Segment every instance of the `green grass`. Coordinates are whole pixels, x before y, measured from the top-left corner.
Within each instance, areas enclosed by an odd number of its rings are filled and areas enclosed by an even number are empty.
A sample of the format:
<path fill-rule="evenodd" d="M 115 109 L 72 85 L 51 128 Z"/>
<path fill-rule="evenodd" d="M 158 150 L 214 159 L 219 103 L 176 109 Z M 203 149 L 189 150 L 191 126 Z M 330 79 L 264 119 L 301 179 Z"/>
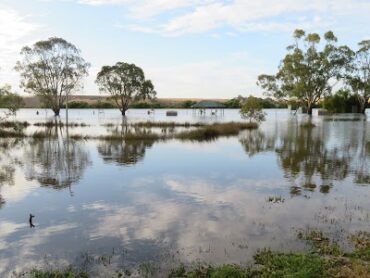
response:
<path fill-rule="evenodd" d="M 314 251 L 322 255 L 326 255 L 339 256 L 343 254 L 339 246 L 336 242 L 331 241 L 322 231 L 313 229 L 307 229 L 309 230 L 299 231 L 297 235 L 299 239 L 302 239 L 306 241 L 313 247 Z"/>
<path fill-rule="evenodd" d="M 256 254 L 255 259 L 255 263 L 263 266 L 260 270 L 257 277 L 318 277 L 326 277 L 324 273 L 326 266 L 326 261 L 321 257 L 317 255 L 308 254 L 292 253 L 283 253 L 273 252 L 269 250 L 264 250 Z"/>
<path fill-rule="evenodd" d="M 33 278 L 88 278 L 89 276 L 86 272 L 82 272 L 71 270 L 73 269 L 59 270 L 46 270 L 34 269 L 30 271 L 30 276 Z"/>

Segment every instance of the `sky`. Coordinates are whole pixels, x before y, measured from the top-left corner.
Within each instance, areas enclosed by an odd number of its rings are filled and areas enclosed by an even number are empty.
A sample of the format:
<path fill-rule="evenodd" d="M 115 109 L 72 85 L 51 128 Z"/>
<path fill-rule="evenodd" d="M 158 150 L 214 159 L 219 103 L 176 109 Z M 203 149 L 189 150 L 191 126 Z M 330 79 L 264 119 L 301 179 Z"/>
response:
<path fill-rule="evenodd" d="M 143 69 L 147 79 L 151 79 L 160 98 L 231 98 L 240 95 L 251 95 L 262 96 L 262 91 L 256 84 L 257 76 L 264 73 L 273 74 L 286 51 L 286 46 L 292 43 L 292 33 L 297 28 L 322 34 L 331 29 L 339 39 L 339 44 L 346 44 L 355 49 L 359 41 L 370 38 L 370 0 L 183 0 L 0 0 L 0 84 L 10 83 L 16 92 L 25 94 L 19 86 L 19 74 L 13 69 L 22 47 L 50 37 L 62 37 L 80 48 L 83 58 L 91 63 L 89 75 L 84 81 L 84 88 L 79 94 L 100 94 L 94 81 L 97 73 L 103 65 L 112 65 L 119 61 L 123 62 L 134 63 Z"/>

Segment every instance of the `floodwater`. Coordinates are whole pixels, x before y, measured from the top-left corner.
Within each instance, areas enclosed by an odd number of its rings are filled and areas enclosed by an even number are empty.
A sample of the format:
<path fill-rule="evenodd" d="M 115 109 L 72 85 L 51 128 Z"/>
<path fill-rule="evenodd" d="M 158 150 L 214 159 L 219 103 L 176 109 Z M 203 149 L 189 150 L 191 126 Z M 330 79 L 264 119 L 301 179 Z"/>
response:
<path fill-rule="evenodd" d="M 13 271 L 20 271 L 38 265 L 77 265 L 82 268 L 101 273 L 112 269 L 134 267 L 148 262 L 166 268 L 182 263 L 249 263 L 258 249 L 269 248 L 282 251 L 307 249 L 304 243 L 297 239 L 297 230 L 310 228 L 321 229 L 342 244 L 349 233 L 361 230 L 370 231 L 370 121 L 359 115 L 313 116 L 314 128 L 301 127 L 308 117 L 290 115 L 287 110 L 268 110 L 266 120 L 258 130 L 244 131 L 237 136 L 218 139 L 210 142 L 188 142 L 173 140 L 157 142 L 140 141 L 74 140 L 67 138 L 65 129 L 55 129 L 58 138 L 37 139 L 31 138 L 22 139 L 0 138 L 0 277 L 7 276 Z M 120 124 L 122 120 L 118 110 L 70 110 L 70 122 L 88 123 L 87 127 L 69 128 L 68 132 L 95 135 L 112 133 L 114 128 L 105 126 L 109 123 Z M 224 114 L 200 116 L 189 110 L 179 110 L 179 117 L 165 117 L 165 110 L 157 110 L 148 116 L 147 110 L 130 110 L 127 121 L 152 121 L 207 122 L 241 120 L 237 110 L 225 110 Z M 42 110 L 25 109 L 18 112 L 16 120 L 26 120 L 32 123 L 45 121 L 52 115 Z M 270 202 L 269 197 L 279 197 L 277 202 Z M 35 215 L 30 226 L 29 214 Z M 31 125 L 30 132 L 37 128 Z"/>

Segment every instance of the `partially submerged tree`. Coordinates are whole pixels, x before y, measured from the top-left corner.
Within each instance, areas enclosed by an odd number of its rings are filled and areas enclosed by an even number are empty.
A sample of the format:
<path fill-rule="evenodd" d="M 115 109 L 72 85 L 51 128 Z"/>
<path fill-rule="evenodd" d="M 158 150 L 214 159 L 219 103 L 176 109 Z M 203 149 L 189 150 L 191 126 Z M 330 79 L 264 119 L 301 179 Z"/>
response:
<path fill-rule="evenodd" d="M 14 115 L 18 109 L 22 107 L 23 103 L 23 101 L 21 97 L 11 91 L 11 86 L 9 85 L 5 85 L 1 87 L 0 88 L 0 108 L 6 108 L 8 112 L 5 112 L 5 116 L 7 116 Z"/>
<path fill-rule="evenodd" d="M 242 103 L 240 111 L 242 118 L 247 119 L 251 122 L 253 121 L 258 122 L 264 121 L 265 119 L 265 114 L 262 110 L 262 105 L 257 97 L 249 96 L 249 97 L 245 99 Z"/>
<path fill-rule="evenodd" d="M 132 64 L 121 62 L 119 62 L 112 66 L 103 66 L 99 73 L 97 74 L 96 83 L 98 84 L 100 91 L 109 93 L 124 117 L 130 105 L 133 101 L 136 101 L 154 98 L 156 94 L 153 84 L 150 80 L 145 80 L 145 76 L 142 69 L 134 64 Z"/>
<path fill-rule="evenodd" d="M 15 69 L 21 73 L 21 86 L 27 92 L 35 94 L 46 107 L 50 107 L 54 111 L 55 116 L 59 116 L 60 110 L 65 102 L 68 95 L 73 93 L 82 86 L 81 79 L 88 75 L 88 69 L 90 65 L 81 57 L 80 50 L 72 44 L 61 38 L 54 37 L 47 40 L 37 42 L 31 47 L 25 46 L 20 53 L 23 57 L 22 61 L 18 61 Z"/>
<path fill-rule="evenodd" d="M 321 98 L 330 93 L 333 86 L 332 81 L 338 80 L 341 76 L 344 67 L 349 63 L 351 50 L 347 46 L 336 47 L 337 39 L 331 31 L 324 34 L 325 43 L 322 49 L 319 49 L 321 40 L 320 36 L 315 33 L 307 34 L 302 30 L 295 30 L 294 35 L 295 43 L 287 47 L 288 53 L 281 62 L 276 75 L 259 75 L 257 84 L 265 90 L 265 94 L 281 99 L 284 98 L 295 99 L 307 108 L 307 112 L 311 115 L 313 106 L 318 103 Z"/>
<path fill-rule="evenodd" d="M 352 61 L 348 69 L 348 73 L 346 76 L 346 82 L 354 92 L 358 100 L 360 107 L 360 112 L 365 114 L 366 107 L 370 98 L 370 40 L 364 40 L 359 43 L 359 49 L 354 53 L 352 53 Z"/>

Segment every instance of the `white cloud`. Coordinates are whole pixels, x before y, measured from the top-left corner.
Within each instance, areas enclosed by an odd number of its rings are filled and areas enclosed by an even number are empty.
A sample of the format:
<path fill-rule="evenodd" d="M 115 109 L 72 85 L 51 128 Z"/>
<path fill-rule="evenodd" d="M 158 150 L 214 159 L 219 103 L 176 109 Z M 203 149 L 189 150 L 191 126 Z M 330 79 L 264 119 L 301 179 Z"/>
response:
<path fill-rule="evenodd" d="M 317 18 L 321 16 L 325 16 L 325 22 L 331 22 L 331 17 L 346 16 L 355 17 L 360 14 L 366 16 L 370 10 L 370 2 L 361 0 L 328 0 L 324 1 L 320 0 L 262 0 L 258 1 L 240 0 L 227 1 L 222 0 L 104 0 L 79 0 L 80 3 L 92 5 L 121 5 L 128 8 L 128 13 L 130 17 L 137 20 L 126 26 L 129 30 L 144 32 L 159 33 L 163 35 L 175 36 L 190 33 L 199 33 L 217 29 L 227 27 L 243 32 L 260 31 L 292 31 L 295 27 L 310 28 L 317 28 L 322 27 L 322 21 L 318 22 Z M 148 22 L 142 19 L 154 18 L 156 21 L 156 25 L 151 21 Z M 302 14 L 309 15 L 303 22 L 300 17 Z"/>
<path fill-rule="evenodd" d="M 27 16 L 22 15 L 17 11 L 13 9 L 3 8 L 0 7 L 0 75 L 0 82 L 6 82 L 12 74 L 14 75 L 11 71 L 15 64 L 18 54 L 28 38 L 28 36 L 38 29 L 40 27 L 38 25 L 33 23 L 28 20 Z"/>

